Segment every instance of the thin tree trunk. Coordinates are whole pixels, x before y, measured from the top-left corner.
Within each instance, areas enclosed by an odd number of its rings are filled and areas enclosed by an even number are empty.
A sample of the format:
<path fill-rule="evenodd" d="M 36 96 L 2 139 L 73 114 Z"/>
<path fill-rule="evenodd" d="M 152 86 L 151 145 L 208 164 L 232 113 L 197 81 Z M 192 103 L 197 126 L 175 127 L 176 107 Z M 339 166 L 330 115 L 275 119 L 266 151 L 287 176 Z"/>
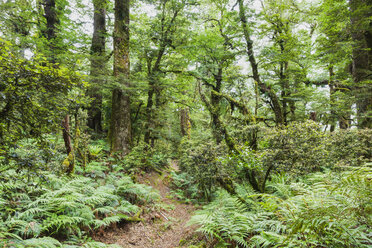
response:
<path fill-rule="evenodd" d="M 211 107 L 210 114 L 211 112 L 212 121 L 213 129 L 212 127 L 213 134 L 218 145 L 222 142 L 223 138 L 224 137 L 228 137 L 228 135 L 219 118 L 220 107 L 220 103 L 222 98 L 219 94 L 215 94 L 214 92 L 220 93 L 222 85 L 222 68 L 218 68 L 218 74 L 214 76 L 215 78 L 216 85 L 211 93 Z M 230 145 L 228 144 L 229 140 L 227 138 L 226 142 L 229 147 Z"/>
<path fill-rule="evenodd" d="M 43 5 L 44 3 L 44 17 L 46 20 L 46 29 L 42 31 L 43 35 L 47 39 L 48 43 L 47 45 L 49 49 L 49 56 L 48 54 L 49 60 L 53 63 L 55 63 L 57 59 L 56 60 L 56 55 L 58 52 L 58 45 L 60 45 L 56 39 L 57 38 L 58 24 L 60 23 L 59 20 L 56 9 L 56 1 L 54 0 L 44 0 Z"/>
<path fill-rule="evenodd" d="M 180 113 L 180 124 L 181 134 L 183 137 L 185 136 L 189 138 L 190 138 L 191 130 L 191 124 L 190 119 L 189 108 L 187 107 L 183 108 L 181 108 Z"/>
<path fill-rule="evenodd" d="M 114 40 L 114 75 L 121 87 L 115 88 L 112 94 L 112 104 L 111 125 L 109 138 L 111 146 L 111 152 L 118 152 L 123 155 L 129 154 L 132 139 L 131 126 L 131 121 L 130 98 L 129 92 L 126 88 L 130 86 L 129 79 L 130 71 L 129 48 L 129 0 L 115 0 L 115 11 Z"/>
<path fill-rule="evenodd" d="M 336 100 L 334 95 L 335 93 L 335 87 L 333 79 L 334 79 L 334 75 L 333 66 L 330 66 L 329 69 L 329 81 L 328 85 L 330 90 L 330 123 L 331 121 L 330 128 L 330 132 L 332 132 L 335 130 L 336 124 L 336 116 L 337 114 L 335 110 L 334 111 L 335 100 Z"/>
<path fill-rule="evenodd" d="M 282 89 L 281 95 L 282 97 L 282 104 L 283 120 L 285 125 L 289 124 L 288 123 L 287 112 L 288 98 L 290 94 L 289 93 L 289 86 L 288 81 L 286 76 L 286 72 L 288 68 L 288 62 L 282 62 L 280 65 L 280 81 Z M 281 45 L 281 52 L 284 53 L 284 47 L 285 46 Z"/>
<path fill-rule="evenodd" d="M 243 31 L 245 41 L 246 41 L 248 59 L 252 68 L 253 78 L 256 82 L 261 92 L 268 95 L 272 103 L 272 109 L 273 109 L 277 125 L 281 125 L 284 124 L 283 111 L 279 100 L 274 91 L 268 86 L 262 82 L 260 76 L 258 72 L 258 65 L 255 58 L 253 50 L 253 42 L 250 36 L 248 29 L 248 25 L 247 20 L 245 14 L 243 0 L 238 0 L 239 6 L 239 15 Z"/>
<path fill-rule="evenodd" d="M 168 2 L 167 0 L 161 0 L 161 8 L 162 14 L 160 22 L 161 27 L 160 36 L 160 41 L 157 52 L 155 58 L 154 56 L 155 62 L 152 67 L 152 57 L 147 57 L 147 73 L 149 85 L 148 97 L 146 109 L 146 118 L 145 129 L 144 142 L 151 145 L 153 148 L 155 137 L 154 132 L 155 128 L 160 128 L 159 125 L 160 124 L 159 119 L 155 121 L 157 115 L 160 111 L 160 107 L 164 104 L 161 100 L 161 90 L 158 79 L 160 72 L 160 68 L 162 60 L 167 48 L 171 45 L 172 41 L 169 36 L 174 32 L 175 28 L 174 24 L 179 13 L 183 7 L 183 5 L 178 6 L 179 8 L 174 10 L 173 15 L 167 24 L 166 11 L 166 6 Z M 153 108 L 154 104 L 153 98 L 155 94 L 155 109 Z"/>
<path fill-rule="evenodd" d="M 153 99 L 154 91 L 153 87 L 154 87 L 153 83 L 149 83 L 149 86 L 150 88 L 148 92 L 148 96 L 146 108 L 146 117 L 145 130 L 144 141 L 146 144 L 150 144 L 151 135 L 151 131 L 150 127 L 152 122 L 153 122 L 153 117 L 152 113 L 153 109 Z"/>
<path fill-rule="evenodd" d="M 70 120 L 69 115 L 66 115 L 62 122 L 62 126 L 64 131 L 63 133 L 63 137 L 65 145 L 67 155 L 68 154 L 70 154 L 72 150 L 72 147 L 70 133 Z"/>

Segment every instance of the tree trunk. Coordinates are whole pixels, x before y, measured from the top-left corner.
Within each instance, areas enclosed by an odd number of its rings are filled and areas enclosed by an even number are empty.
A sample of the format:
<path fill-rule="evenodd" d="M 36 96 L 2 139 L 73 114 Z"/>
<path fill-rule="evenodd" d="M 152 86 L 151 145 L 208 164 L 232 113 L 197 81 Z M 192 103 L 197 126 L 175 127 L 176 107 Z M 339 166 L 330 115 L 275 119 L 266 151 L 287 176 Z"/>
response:
<path fill-rule="evenodd" d="M 130 86 L 129 79 L 130 71 L 129 48 L 129 0 L 115 0 L 115 9 L 114 40 L 114 75 L 121 87 L 118 87 L 113 90 L 112 97 L 112 108 L 111 121 L 110 136 L 111 152 L 118 152 L 123 155 L 130 153 L 131 139 L 131 121 L 130 98 L 129 92 L 126 88 Z"/>
<path fill-rule="evenodd" d="M 102 126 L 101 122 L 102 116 L 101 110 L 102 104 L 102 96 L 99 92 L 99 86 L 103 84 L 104 80 L 97 78 L 104 73 L 101 72 L 105 67 L 105 46 L 106 24 L 106 0 L 93 0 L 94 10 L 94 28 L 91 47 L 91 69 L 90 74 L 92 78 L 91 81 L 92 85 L 90 90 L 88 90 L 88 96 L 92 98 L 91 104 L 88 110 L 88 126 L 92 129 L 97 132 L 102 132 Z"/>
<path fill-rule="evenodd" d="M 48 40 L 49 56 L 49 61 L 53 63 L 57 62 L 56 54 L 58 54 L 58 49 L 57 51 L 58 46 L 57 35 L 59 20 L 56 9 L 56 0 L 44 0 L 44 16 L 46 20 L 46 30 L 43 31 L 44 37 Z M 63 135 L 66 151 L 68 156 L 70 155 L 73 149 L 72 148 L 71 140 L 69 132 L 69 118 L 68 113 L 62 122 L 62 129 Z"/>
<path fill-rule="evenodd" d="M 180 123 L 181 135 L 190 138 L 191 129 L 191 125 L 189 112 L 189 108 L 187 107 L 180 109 Z"/>
<path fill-rule="evenodd" d="M 272 89 L 262 82 L 260 76 L 258 72 L 258 65 L 255 58 L 253 50 L 253 42 L 250 37 L 248 29 L 247 19 L 246 18 L 244 9 L 243 0 L 238 0 L 239 6 L 239 15 L 243 31 L 244 37 L 246 44 L 247 53 L 250 64 L 252 68 L 253 78 L 256 82 L 259 88 L 262 93 L 267 94 L 270 99 L 272 104 L 272 108 L 274 112 L 276 123 L 278 125 L 284 125 L 283 111 L 279 100 L 275 93 Z"/>
<path fill-rule="evenodd" d="M 334 74 L 333 66 L 329 66 L 329 81 L 328 85 L 330 90 L 330 128 L 330 132 L 332 132 L 335 130 L 336 124 L 336 118 L 337 114 L 334 108 L 335 108 L 335 100 L 336 100 L 334 95 L 336 91 L 335 88 L 334 82 L 333 80 L 335 75 Z"/>
<path fill-rule="evenodd" d="M 288 98 L 290 95 L 289 83 L 286 74 L 287 69 L 288 71 L 288 62 L 281 62 L 280 65 L 280 82 L 282 89 L 281 95 L 282 97 L 282 103 L 283 121 L 286 126 L 288 124 L 287 111 L 288 102 Z M 284 45 L 282 44 L 280 44 L 282 55 L 284 52 Z"/>
<path fill-rule="evenodd" d="M 46 39 L 47 39 L 48 43 L 47 45 L 49 50 L 49 60 L 53 63 L 57 62 L 56 61 L 56 56 L 55 56 L 58 52 L 58 45 L 60 45 L 56 39 L 57 35 L 59 20 L 56 9 L 56 1 L 54 0 L 44 0 L 43 4 L 44 6 L 44 17 L 46 20 L 46 29 L 41 31 Z"/>
<path fill-rule="evenodd" d="M 222 142 L 223 138 L 223 137 L 227 137 L 229 135 L 225 136 L 224 134 L 226 130 L 222 130 L 224 129 L 221 124 L 220 117 L 220 104 L 222 97 L 218 94 L 213 93 L 215 92 L 220 93 L 222 85 L 222 67 L 218 68 L 218 74 L 214 76 L 216 85 L 211 93 L 211 107 L 210 114 L 211 112 L 212 121 L 213 129 L 212 127 L 213 134 L 218 145 Z M 227 145 L 229 145 L 227 139 L 226 141 Z"/>
<path fill-rule="evenodd" d="M 72 147 L 70 133 L 70 126 L 69 115 L 66 115 L 62 122 L 62 126 L 64 131 L 63 133 L 63 137 L 65 145 L 67 155 L 68 154 L 70 154 L 72 150 Z"/>
<path fill-rule="evenodd" d="M 179 13 L 180 9 L 176 10 L 173 15 L 169 23 L 166 23 L 166 5 L 168 1 L 164 0 L 161 4 L 162 15 L 160 25 L 161 25 L 160 42 L 157 53 L 155 57 L 155 62 L 153 66 L 152 65 L 153 58 L 152 55 L 147 55 L 147 74 L 149 86 L 148 93 L 148 97 L 146 109 L 146 118 L 145 129 L 144 142 L 149 145 L 151 140 L 151 145 L 153 148 L 155 137 L 154 132 L 155 128 L 160 128 L 155 120 L 157 114 L 159 114 L 161 104 L 160 99 L 161 91 L 158 78 L 159 76 L 161 63 L 167 47 L 168 47 L 171 42 L 169 39 L 169 35 L 172 33 L 171 28 L 173 28 L 174 23 Z M 154 103 L 153 98 L 155 94 L 155 109 L 153 109 Z"/>
<path fill-rule="evenodd" d="M 74 152 L 71 141 L 70 132 L 70 120 L 69 115 L 66 115 L 63 121 L 62 120 L 63 133 L 63 137 L 65 145 L 67 156 L 62 164 L 66 167 L 64 168 L 67 173 L 70 174 L 74 171 L 75 163 L 75 159 Z"/>
<path fill-rule="evenodd" d="M 151 129 L 150 127 L 153 122 L 153 117 L 152 113 L 153 109 L 153 101 L 154 89 L 154 85 L 151 81 L 149 84 L 149 86 L 150 88 L 148 92 L 148 96 L 146 108 L 146 117 L 145 130 L 144 141 L 146 144 L 150 144 L 151 134 Z"/>
<path fill-rule="evenodd" d="M 350 0 L 351 17 L 352 31 L 351 35 L 354 42 L 353 50 L 352 74 L 355 85 L 354 90 L 354 94 L 356 98 L 357 113 L 358 119 L 358 128 L 372 128 L 372 86 L 368 83 L 372 78 L 372 36 L 371 38 L 372 30 L 372 23 L 371 19 L 372 15 L 372 0 Z"/>

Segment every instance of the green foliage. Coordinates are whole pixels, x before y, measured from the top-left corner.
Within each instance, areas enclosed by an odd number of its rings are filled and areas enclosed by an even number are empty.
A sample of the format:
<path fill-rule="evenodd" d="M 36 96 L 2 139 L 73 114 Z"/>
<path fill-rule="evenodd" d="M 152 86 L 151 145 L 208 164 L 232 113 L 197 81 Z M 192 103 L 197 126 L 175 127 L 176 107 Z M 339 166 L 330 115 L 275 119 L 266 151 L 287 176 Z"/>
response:
<path fill-rule="evenodd" d="M 124 158 L 117 161 L 118 165 L 117 170 L 123 169 L 129 172 L 141 170 L 150 171 L 152 170 L 159 171 L 167 165 L 168 163 L 169 156 L 166 151 L 160 151 L 159 149 L 153 148 L 148 145 L 144 143 L 140 143 L 140 144 L 133 148 L 131 152 L 126 156 Z"/>
<path fill-rule="evenodd" d="M 363 130 L 340 130 L 336 132 L 330 133 L 323 132 L 319 123 L 310 121 L 302 123 L 292 123 L 286 127 L 267 130 L 265 137 L 261 142 L 261 149 L 264 153 L 263 160 L 264 165 L 268 166 L 275 163 L 275 170 L 280 171 L 289 171 L 296 174 L 305 174 L 309 172 L 314 172 L 326 167 L 334 167 L 338 165 L 351 166 L 361 165 L 365 162 L 370 161 L 372 157 L 371 150 L 372 131 L 367 129 Z"/>
<path fill-rule="evenodd" d="M 198 184 L 194 178 L 189 174 L 184 172 L 182 173 L 171 172 L 172 193 L 175 196 L 180 200 L 187 202 L 196 202 L 201 200 L 204 196 L 203 192 L 199 189 Z"/>
<path fill-rule="evenodd" d="M 12 241 L 8 243 L 4 243 L 4 245 L 8 245 L 13 248 L 46 248 L 75 248 L 79 247 L 92 248 L 117 248 L 120 246 L 114 245 L 107 245 L 99 242 L 91 241 L 83 242 L 78 245 L 75 245 L 63 244 L 57 240 L 53 238 L 49 237 L 45 237 L 41 238 L 35 238 L 19 241 Z M 1 242 L 0 240 L 0 244 L 2 244 Z"/>
<path fill-rule="evenodd" d="M 372 214 L 371 196 L 372 188 L 371 180 L 372 172 L 371 168 L 366 167 L 340 173 L 331 172 L 311 174 L 298 183 L 287 183 L 283 176 L 274 177 L 268 186 L 272 190 L 270 195 L 266 194 L 252 194 L 252 192 L 239 190 L 241 196 L 247 199 L 247 205 L 242 203 L 235 197 L 230 196 L 222 190 L 214 201 L 196 213 L 189 224 L 199 224 L 199 230 L 209 237 L 217 240 L 222 247 L 346 247 L 369 247 L 372 240 L 371 234 Z"/>
<path fill-rule="evenodd" d="M 355 166 L 362 165 L 366 162 L 372 162 L 372 129 L 365 129 L 359 130 L 353 129 L 351 130 L 340 130 L 336 132 L 329 134 L 326 140 L 326 145 L 325 149 L 328 150 L 329 158 L 330 162 L 336 162 L 336 166 Z"/>
<path fill-rule="evenodd" d="M 290 171 L 301 174 L 306 173 L 310 171 L 319 170 L 319 167 L 327 165 L 326 164 L 328 156 L 325 143 L 326 135 L 323 131 L 322 133 L 320 124 L 310 121 L 300 123 L 290 123 L 287 127 L 283 127 L 267 130 L 265 137 L 261 144 L 265 153 L 264 160 L 264 164 L 267 165 L 275 164 L 277 169 L 283 171 Z"/>
<path fill-rule="evenodd" d="M 251 1 L 208 1 L 180 0 L 138 1 L 131 5 L 130 46 L 130 87 L 119 87 L 130 95 L 131 103 L 127 108 L 131 115 L 132 143 L 137 144 L 126 157 L 109 157 L 109 148 L 102 140 L 91 144 L 84 124 L 90 117 L 84 112 L 86 87 L 78 71 L 92 76 L 92 97 L 97 99 L 97 107 L 103 114 L 103 129 L 108 129 L 110 117 L 117 113 L 111 110 L 112 89 L 117 86 L 110 70 L 112 57 L 108 48 L 113 40 L 107 37 L 113 27 L 111 18 L 107 19 L 106 45 L 102 43 L 102 56 L 90 56 L 85 26 L 93 13 L 91 7 L 80 1 L 55 0 L 55 13 L 50 15 L 42 1 L 17 0 L 0 2 L 0 32 L 10 43 L 0 38 L 0 247 L 106 247 L 87 238 L 89 234 L 117 223 L 139 220 L 140 207 L 156 202 L 160 196 L 148 186 L 136 184 L 125 173 L 137 173 L 141 170 L 161 172 L 169 161 L 170 154 L 179 148 L 180 172 L 171 173 L 175 196 L 186 201 L 215 200 L 194 216 L 191 222 L 200 225 L 200 231 L 214 239 L 213 247 L 368 247 L 371 243 L 371 168 L 355 168 L 371 161 L 372 130 L 342 130 L 331 133 L 324 131 L 331 125 L 352 123 L 366 113 L 368 87 L 352 84 L 360 81 L 357 74 L 368 76 L 369 67 L 359 66 L 370 42 L 371 21 L 365 1 L 327 0 L 318 1 L 262 0 L 260 6 Z M 62 138 L 56 138 L 61 129 L 61 121 L 66 114 L 72 114 L 70 135 L 74 144 L 75 177 L 64 177 L 61 163 L 66 157 Z M 185 127 L 179 120 L 181 109 L 187 113 L 187 135 L 182 131 Z M 113 1 L 100 1 L 107 6 L 107 17 L 112 15 Z M 88 66 L 95 60 L 105 61 L 101 69 Z M 316 112 L 319 123 L 307 121 L 310 112 Z M 152 14 L 143 12 L 143 7 L 153 6 Z M 360 51 L 358 41 L 369 43 Z M 53 28 L 47 22 L 48 18 L 55 18 Z M 141 143 L 144 135 L 149 138 L 148 144 Z M 103 137 L 106 130 L 91 137 Z M 48 40 L 48 30 L 56 34 Z"/>
<path fill-rule="evenodd" d="M 13 47 L 6 41 L 0 39 L 0 119 L 0 152 L 2 153 L 7 150 L 19 140 L 25 138 L 31 138 L 42 139 L 42 134 L 52 131 L 57 129 L 63 116 L 67 113 L 67 107 L 69 103 L 67 98 L 69 90 L 73 87 L 81 84 L 81 77 L 76 73 L 61 66 L 57 67 L 52 65 L 44 58 L 35 55 L 31 61 L 17 56 L 13 51 Z"/>
<path fill-rule="evenodd" d="M 153 203 L 159 198 L 158 193 L 154 192 L 151 187 L 134 183 L 128 176 L 120 176 L 114 173 L 106 176 L 93 178 L 78 176 L 71 178 L 58 176 L 49 172 L 38 171 L 38 173 L 32 174 L 28 171 L 21 168 L 16 171 L 12 169 L 4 170 L 0 176 L 0 244 L 14 243 L 16 247 L 62 247 L 58 241 L 51 238 L 45 238 L 48 236 L 69 241 L 73 243 L 80 242 L 88 234 L 95 230 L 105 228 L 115 223 L 139 220 L 140 207 L 136 206 Z M 97 243 L 87 244 L 82 247 L 106 247 Z M 77 241 L 73 242 L 73 237 L 78 237 Z"/>
<path fill-rule="evenodd" d="M 180 169 L 189 175 L 187 179 L 191 185 L 196 185 L 199 191 L 196 195 L 203 196 L 205 200 L 210 200 L 213 193 L 218 185 L 218 179 L 230 176 L 231 168 L 224 167 L 218 158 L 226 154 L 226 147 L 222 146 L 216 146 L 211 142 L 206 140 L 201 144 L 196 145 L 193 141 L 185 140 L 180 147 L 181 152 L 182 152 L 180 160 Z"/>
<path fill-rule="evenodd" d="M 218 192 L 216 200 L 212 202 L 194 215 L 188 224 L 197 224 L 201 227 L 197 230 L 205 234 L 210 238 L 216 238 L 219 243 L 219 247 L 224 247 L 228 246 L 228 242 L 245 247 L 249 247 L 245 240 L 248 236 L 252 224 L 253 218 L 251 221 L 249 214 L 247 214 L 247 206 L 243 205 L 237 199 L 232 197 L 224 191 Z"/>

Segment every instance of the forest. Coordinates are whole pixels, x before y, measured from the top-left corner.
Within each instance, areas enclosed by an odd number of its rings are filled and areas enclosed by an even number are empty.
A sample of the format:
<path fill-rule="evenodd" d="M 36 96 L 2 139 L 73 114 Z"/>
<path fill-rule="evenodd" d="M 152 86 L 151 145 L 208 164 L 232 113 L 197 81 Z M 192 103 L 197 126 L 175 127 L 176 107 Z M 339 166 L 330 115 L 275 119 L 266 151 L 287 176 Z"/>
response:
<path fill-rule="evenodd" d="M 85 248 L 133 247 L 148 248 L 265 248 L 283 247 L 308 248 L 371 248 L 372 241 L 372 0 L 57 0 L 0 0 L 0 247 Z"/>

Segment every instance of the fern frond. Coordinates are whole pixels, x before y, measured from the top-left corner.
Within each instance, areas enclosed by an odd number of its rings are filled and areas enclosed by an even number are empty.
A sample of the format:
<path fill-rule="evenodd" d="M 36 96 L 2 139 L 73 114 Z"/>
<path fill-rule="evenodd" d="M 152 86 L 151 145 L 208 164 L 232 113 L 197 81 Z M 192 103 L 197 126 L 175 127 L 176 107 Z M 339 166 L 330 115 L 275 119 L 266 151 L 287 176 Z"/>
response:
<path fill-rule="evenodd" d="M 22 245 L 22 247 L 31 248 L 33 247 L 38 248 L 62 248 L 62 244 L 57 240 L 49 237 L 44 237 L 42 238 L 36 238 L 24 240 L 21 243 L 20 241 L 20 245 Z"/>

